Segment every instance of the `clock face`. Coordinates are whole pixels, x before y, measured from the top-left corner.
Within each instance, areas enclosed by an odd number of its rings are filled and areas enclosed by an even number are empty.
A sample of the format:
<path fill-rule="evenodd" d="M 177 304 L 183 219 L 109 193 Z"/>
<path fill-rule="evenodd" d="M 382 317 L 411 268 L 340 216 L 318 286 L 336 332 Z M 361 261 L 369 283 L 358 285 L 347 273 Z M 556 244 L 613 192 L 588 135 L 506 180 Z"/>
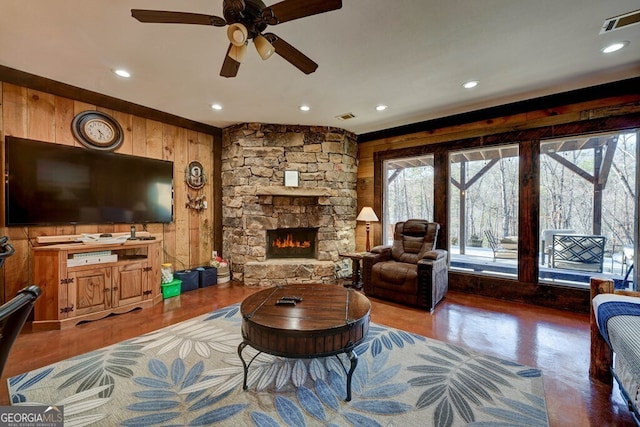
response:
<path fill-rule="evenodd" d="M 115 135 L 114 128 L 108 123 L 103 120 L 99 119 L 90 119 L 85 122 L 84 127 L 84 131 L 88 137 L 98 143 L 110 143 L 114 139 Z"/>
<path fill-rule="evenodd" d="M 97 111 L 86 111 L 78 114 L 74 117 L 72 124 L 72 130 L 76 139 L 88 148 L 107 151 L 115 150 L 122 143 L 124 138 L 122 129 L 118 122 L 110 116 L 104 113 Z"/>

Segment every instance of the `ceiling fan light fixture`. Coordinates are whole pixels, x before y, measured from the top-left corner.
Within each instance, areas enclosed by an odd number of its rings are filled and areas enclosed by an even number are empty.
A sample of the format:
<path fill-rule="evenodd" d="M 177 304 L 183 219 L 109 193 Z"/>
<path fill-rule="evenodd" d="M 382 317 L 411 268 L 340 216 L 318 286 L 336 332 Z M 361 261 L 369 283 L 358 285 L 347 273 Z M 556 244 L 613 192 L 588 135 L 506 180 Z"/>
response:
<path fill-rule="evenodd" d="M 265 60 L 272 56 L 275 51 L 274 46 L 263 36 L 259 34 L 254 39 L 254 44 L 258 53 L 263 60 Z"/>
<path fill-rule="evenodd" d="M 248 37 L 248 30 L 243 24 L 239 23 L 234 23 L 229 26 L 227 30 L 227 35 L 230 42 L 235 46 L 241 46 L 247 43 Z"/>
<path fill-rule="evenodd" d="M 246 54 L 247 48 L 246 44 L 244 44 L 239 46 L 233 45 L 231 46 L 229 51 L 228 56 L 234 60 L 239 63 L 242 63 L 244 59 Z"/>

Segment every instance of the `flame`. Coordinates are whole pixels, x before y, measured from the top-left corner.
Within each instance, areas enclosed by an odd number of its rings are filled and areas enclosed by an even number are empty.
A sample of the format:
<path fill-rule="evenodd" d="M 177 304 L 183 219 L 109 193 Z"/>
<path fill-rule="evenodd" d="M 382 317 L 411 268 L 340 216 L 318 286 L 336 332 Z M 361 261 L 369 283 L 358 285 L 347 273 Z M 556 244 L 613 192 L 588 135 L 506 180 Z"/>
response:
<path fill-rule="evenodd" d="M 292 234 L 287 234 L 284 239 L 277 238 L 273 240 L 272 245 L 273 247 L 281 249 L 284 248 L 307 248 L 311 247 L 311 241 L 294 241 Z"/>

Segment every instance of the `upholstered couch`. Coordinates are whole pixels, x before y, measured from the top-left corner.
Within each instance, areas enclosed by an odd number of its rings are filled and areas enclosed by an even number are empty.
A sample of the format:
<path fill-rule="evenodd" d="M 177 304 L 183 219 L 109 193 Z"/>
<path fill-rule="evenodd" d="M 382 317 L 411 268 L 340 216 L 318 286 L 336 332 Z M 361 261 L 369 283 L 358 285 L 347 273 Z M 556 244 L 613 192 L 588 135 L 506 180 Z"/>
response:
<path fill-rule="evenodd" d="M 363 256 L 363 282 L 365 294 L 409 305 L 417 306 L 432 311 L 445 295 L 448 289 L 448 251 L 435 248 L 438 233 L 440 226 L 436 223 L 415 219 L 411 219 L 404 222 L 400 222 L 395 225 L 393 246 L 376 246 L 368 253 Z"/>
<path fill-rule="evenodd" d="M 620 387 L 621 394 L 625 398 L 637 424 L 640 425 L 640 292 L 615 290 L 613 280 L 600 278 L 591 278 L 591 360 L 589 372 L 591 378 L 610 384 L 614 376 Z"/>

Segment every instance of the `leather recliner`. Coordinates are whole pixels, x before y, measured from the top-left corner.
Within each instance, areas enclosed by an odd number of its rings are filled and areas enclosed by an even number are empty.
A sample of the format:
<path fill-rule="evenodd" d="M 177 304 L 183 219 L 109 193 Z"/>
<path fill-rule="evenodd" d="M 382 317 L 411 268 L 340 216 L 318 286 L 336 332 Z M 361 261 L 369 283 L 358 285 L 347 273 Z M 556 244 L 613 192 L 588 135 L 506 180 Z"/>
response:
<path fill-rule="evenodd" d="M 400 222 L 395 225 L 393 246 L 377 246 L 363 256 L 363 281 L 365 295 L 378 297 L 396 302 L 420 307 L 432 311 L 447 293 L 448 287 L 448 251 L 440 249 L 434 249 L 440 224 L 417 219 L 411 219 L 404 222 Z"/>

